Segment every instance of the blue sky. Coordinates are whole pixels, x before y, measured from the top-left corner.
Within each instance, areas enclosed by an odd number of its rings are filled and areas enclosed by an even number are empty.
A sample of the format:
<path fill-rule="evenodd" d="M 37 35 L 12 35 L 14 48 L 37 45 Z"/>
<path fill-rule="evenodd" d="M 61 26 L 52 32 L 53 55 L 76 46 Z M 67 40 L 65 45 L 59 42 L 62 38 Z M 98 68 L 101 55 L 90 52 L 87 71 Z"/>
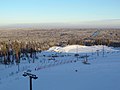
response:
<path fill-rule="evenodd" d="M 120 0 L 0 0 L 0 24 L 9 24 L 26 23 L 76 23 L 88 21 L 101 20 L 118 19 L 120 19 Z"/>

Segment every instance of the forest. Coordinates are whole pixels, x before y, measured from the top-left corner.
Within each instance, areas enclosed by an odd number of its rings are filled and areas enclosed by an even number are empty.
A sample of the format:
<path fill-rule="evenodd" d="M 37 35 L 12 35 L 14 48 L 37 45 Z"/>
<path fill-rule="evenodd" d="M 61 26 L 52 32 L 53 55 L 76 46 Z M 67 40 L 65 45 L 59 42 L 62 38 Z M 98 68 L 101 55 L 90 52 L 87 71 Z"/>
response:
<path fill-rule="evenodd" d="M 37 58 L 36 53 L 41 52 L 48 49 L 53 46 L 61 46 L 61 47 L 69 45 L 76 45 L 74 44 L 81 45 L 91 46 L 96 45 L 103 45 L 116 47 L 120 47 L 120 30 L 118 29 L 49 29 L 51 30 L 43 29 L 32 29 L 28 30 L 21 29 L 17 30 L 0 30 L 0 63 L 3 64 L 7 65 L 11 64 L 15 64 L 19 65 L 21 59 L 20 58 L 25 56 L 28 58 L 32 58 L 33 60 L 32 62 L 34 63 L 35 58 Z M 29 61 L 28 61 L 29 63 L 31 62 Z"/>

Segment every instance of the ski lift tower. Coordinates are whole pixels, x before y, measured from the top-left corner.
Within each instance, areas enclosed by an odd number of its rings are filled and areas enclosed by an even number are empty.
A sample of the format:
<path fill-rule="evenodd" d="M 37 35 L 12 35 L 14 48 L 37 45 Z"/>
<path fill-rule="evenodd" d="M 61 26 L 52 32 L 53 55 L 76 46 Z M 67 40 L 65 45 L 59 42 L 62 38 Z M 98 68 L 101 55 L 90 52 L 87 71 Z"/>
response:
<path fill-rule="evenodd" d="M 23 77 L 29 76 L 30 82 L 30 90 L 32 90 L 32 79 L 36 79 L 39 78 L 35 75 L 28 72 L 24 72 L 23 76 L 25 76 Z"/>
<path fill-rule="evenodd" d="M 78 55 L 78 42 L 76 48 L 76 52 L 75 56 L 77 59 L 78 62 L 79 53 Z M 78 34 L 77 36 L 77 41 L 78 39 Z"/>
<path fill-rule="evenodd" d="M 105 42 L 104 38 L 105 39 L 103 35 L 103 58 L 104 56 L 105 52 L 104 45 L 104 40 Z"/>

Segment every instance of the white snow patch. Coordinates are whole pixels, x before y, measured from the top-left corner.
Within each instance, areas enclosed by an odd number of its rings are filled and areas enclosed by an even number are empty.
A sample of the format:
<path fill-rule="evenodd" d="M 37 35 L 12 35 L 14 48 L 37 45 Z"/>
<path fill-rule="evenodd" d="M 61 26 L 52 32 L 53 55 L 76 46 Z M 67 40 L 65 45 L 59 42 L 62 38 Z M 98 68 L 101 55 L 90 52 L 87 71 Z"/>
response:
<path fill-rule="evenodd" d="M 75 45 L 69 45 L 65 47 L 59 47 L 55 46 L 49 49 L 48 51 L 62 52 L 69 53 L 74 53 L 78 52 L 79 53 L 83 53 L 96 52 L 97 50 L 102 51 L 103 51 L 103 49 L 106 51 L 114 51 L 116 50 L 112 49 L 112 47 L 105 46 L 101 45 L 95 46 L 89 46 Z"/>

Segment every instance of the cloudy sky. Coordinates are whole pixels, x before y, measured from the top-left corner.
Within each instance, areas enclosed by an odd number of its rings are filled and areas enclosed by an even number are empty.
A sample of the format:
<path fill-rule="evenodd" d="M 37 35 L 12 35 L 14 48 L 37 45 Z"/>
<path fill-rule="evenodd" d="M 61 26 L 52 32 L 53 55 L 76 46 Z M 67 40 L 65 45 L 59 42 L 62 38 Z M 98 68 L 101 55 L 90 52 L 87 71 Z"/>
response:
<path fill-rule="evenodd" d="M 120 0 L 0 0 L 0 25 L 7 24 L 18 24 L 23 23 L 21 24 L 28 23 L 77 23 L 93 21 L 105 20 L 109 20 L 120 19 Z"/>

